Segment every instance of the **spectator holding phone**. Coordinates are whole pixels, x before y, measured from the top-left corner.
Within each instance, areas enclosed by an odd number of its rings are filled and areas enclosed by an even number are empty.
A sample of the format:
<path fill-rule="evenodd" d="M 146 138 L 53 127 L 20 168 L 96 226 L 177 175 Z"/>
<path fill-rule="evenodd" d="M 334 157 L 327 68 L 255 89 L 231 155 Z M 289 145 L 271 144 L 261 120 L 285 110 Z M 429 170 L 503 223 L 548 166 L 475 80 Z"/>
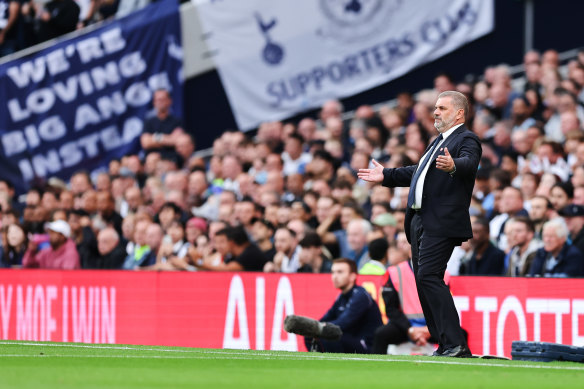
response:
<path fill-rule="evenodd" d="M 69 224 L 63 220 L 57 220 L 47 224 L 50 247 L 39 251 L 37 243 L 33 240 L 30 241 L 22 262 L 24 268 L 58 269 L 67 270 L 80 269 L 80 262 L 78 253 L 74 242 L 70 239 L 71 231 Z"/>

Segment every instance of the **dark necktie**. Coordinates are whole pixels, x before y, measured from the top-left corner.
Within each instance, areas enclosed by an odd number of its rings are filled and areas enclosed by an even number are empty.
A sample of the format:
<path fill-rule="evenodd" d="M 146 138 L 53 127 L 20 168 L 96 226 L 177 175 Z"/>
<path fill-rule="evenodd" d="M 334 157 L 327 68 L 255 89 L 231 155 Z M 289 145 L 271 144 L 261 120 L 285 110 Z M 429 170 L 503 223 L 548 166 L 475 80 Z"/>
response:
<path fill-rule="evenodd" d="M 443 139 L 442 134 L 439 134 L 430 150 L 426 155 L 426 157 L 416 171 L 413 177 L 408 195 L 407 209 L 411 208 L 414 203 L 415 199 L 415 194 L 417 182 L 422 172 L 425 168 L 428 162 L 431 160 L 437 146 L 441 141 Z"/>

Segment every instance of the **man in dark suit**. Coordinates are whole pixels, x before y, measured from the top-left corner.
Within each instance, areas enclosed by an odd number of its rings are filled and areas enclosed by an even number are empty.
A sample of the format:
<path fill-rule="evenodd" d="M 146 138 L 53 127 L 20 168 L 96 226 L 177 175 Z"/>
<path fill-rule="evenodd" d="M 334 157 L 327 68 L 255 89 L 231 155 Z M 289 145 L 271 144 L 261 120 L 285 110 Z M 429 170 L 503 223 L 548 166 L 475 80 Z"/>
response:
<path fill-rule="evenodd" d="M 417 165 L 392 169 L 386 169 L 374 159 L 374 169 L 359 169 L 358 177 L 366 181 L 378 183 L 388 187 L 410 187 L 405 222 L 405 231 L 412 248 L 412 259 L 420 301 L 432 337 L 440 342 L 434 355 L 453 357 L 472 357 L 461 327 L 452 296 L 443 279 L 447 264 L 454 247 L 472 237 L 469 209 L 475 178 L 482 152 L 479 138 L 465 127 L 464 123 L 468 110 L 468 101 L 462 93 L 447 90 L 439 95 L 434 112 L 435 126 L 440 134 L 429 146 Z"/>

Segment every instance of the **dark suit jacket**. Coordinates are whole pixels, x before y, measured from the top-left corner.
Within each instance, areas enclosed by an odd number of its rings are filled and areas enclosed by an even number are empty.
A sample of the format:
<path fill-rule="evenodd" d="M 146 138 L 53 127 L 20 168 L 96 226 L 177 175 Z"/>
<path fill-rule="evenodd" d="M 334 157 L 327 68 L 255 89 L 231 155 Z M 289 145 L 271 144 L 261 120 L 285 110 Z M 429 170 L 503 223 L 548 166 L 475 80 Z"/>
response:
<path fill-rule="evenodd" d="M 477 170 L 482 153 L 481 145 L 478 137 L 463 125 L 453 132 L 440 147 L 439 151 L 435 153 L 427 172 L 424 183 L 421 210 L 421 216 L 424 233 L 433 236 L 439 237 L 460 238 L 462 242 L 472 237 L 469 208 Z M 384 177 L 382 185 L 389 187 L 409 187 L 418 165 L 413 165 L 407 167 L 392 169 L 384 169 L 383 173 Z M 454 161 L 457 171 L 452 175 L 436 168 L 435 160 L 438 155 L 443 155 L 446 146 Z M 409 242 L 410 240 L 410 226 L 412 217 L 415 212 L 411 209 L 407 209 L 405 219 L 405 231 Z M 432 147 L 431 143 L 427 150 Z"/>

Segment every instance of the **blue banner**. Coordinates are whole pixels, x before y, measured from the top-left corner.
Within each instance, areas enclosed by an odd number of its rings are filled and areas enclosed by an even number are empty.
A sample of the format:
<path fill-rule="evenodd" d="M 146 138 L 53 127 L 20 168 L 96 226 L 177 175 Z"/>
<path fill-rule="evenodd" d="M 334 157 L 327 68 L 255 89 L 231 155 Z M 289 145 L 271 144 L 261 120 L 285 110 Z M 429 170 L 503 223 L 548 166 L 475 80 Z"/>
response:
<path fill-rule="evenodd" d="M 19 193 L 25 191 L 31 181 L 56 176 L 67 180 L 76 170 L 94 171 L 103 167 L 112 159 L 139 152 L 143 121 L 150 111 L 153 91 L 163 88 L 170 91 L 173 101 L 173 115 L 182 117 L 182 55 L 180 22 L 177 0 L 158 1 L 127 17 L 113 21 L 84 35 L 64 40 L 28 56 L 0 65 L 0 177 L 11 180 Z"/>

